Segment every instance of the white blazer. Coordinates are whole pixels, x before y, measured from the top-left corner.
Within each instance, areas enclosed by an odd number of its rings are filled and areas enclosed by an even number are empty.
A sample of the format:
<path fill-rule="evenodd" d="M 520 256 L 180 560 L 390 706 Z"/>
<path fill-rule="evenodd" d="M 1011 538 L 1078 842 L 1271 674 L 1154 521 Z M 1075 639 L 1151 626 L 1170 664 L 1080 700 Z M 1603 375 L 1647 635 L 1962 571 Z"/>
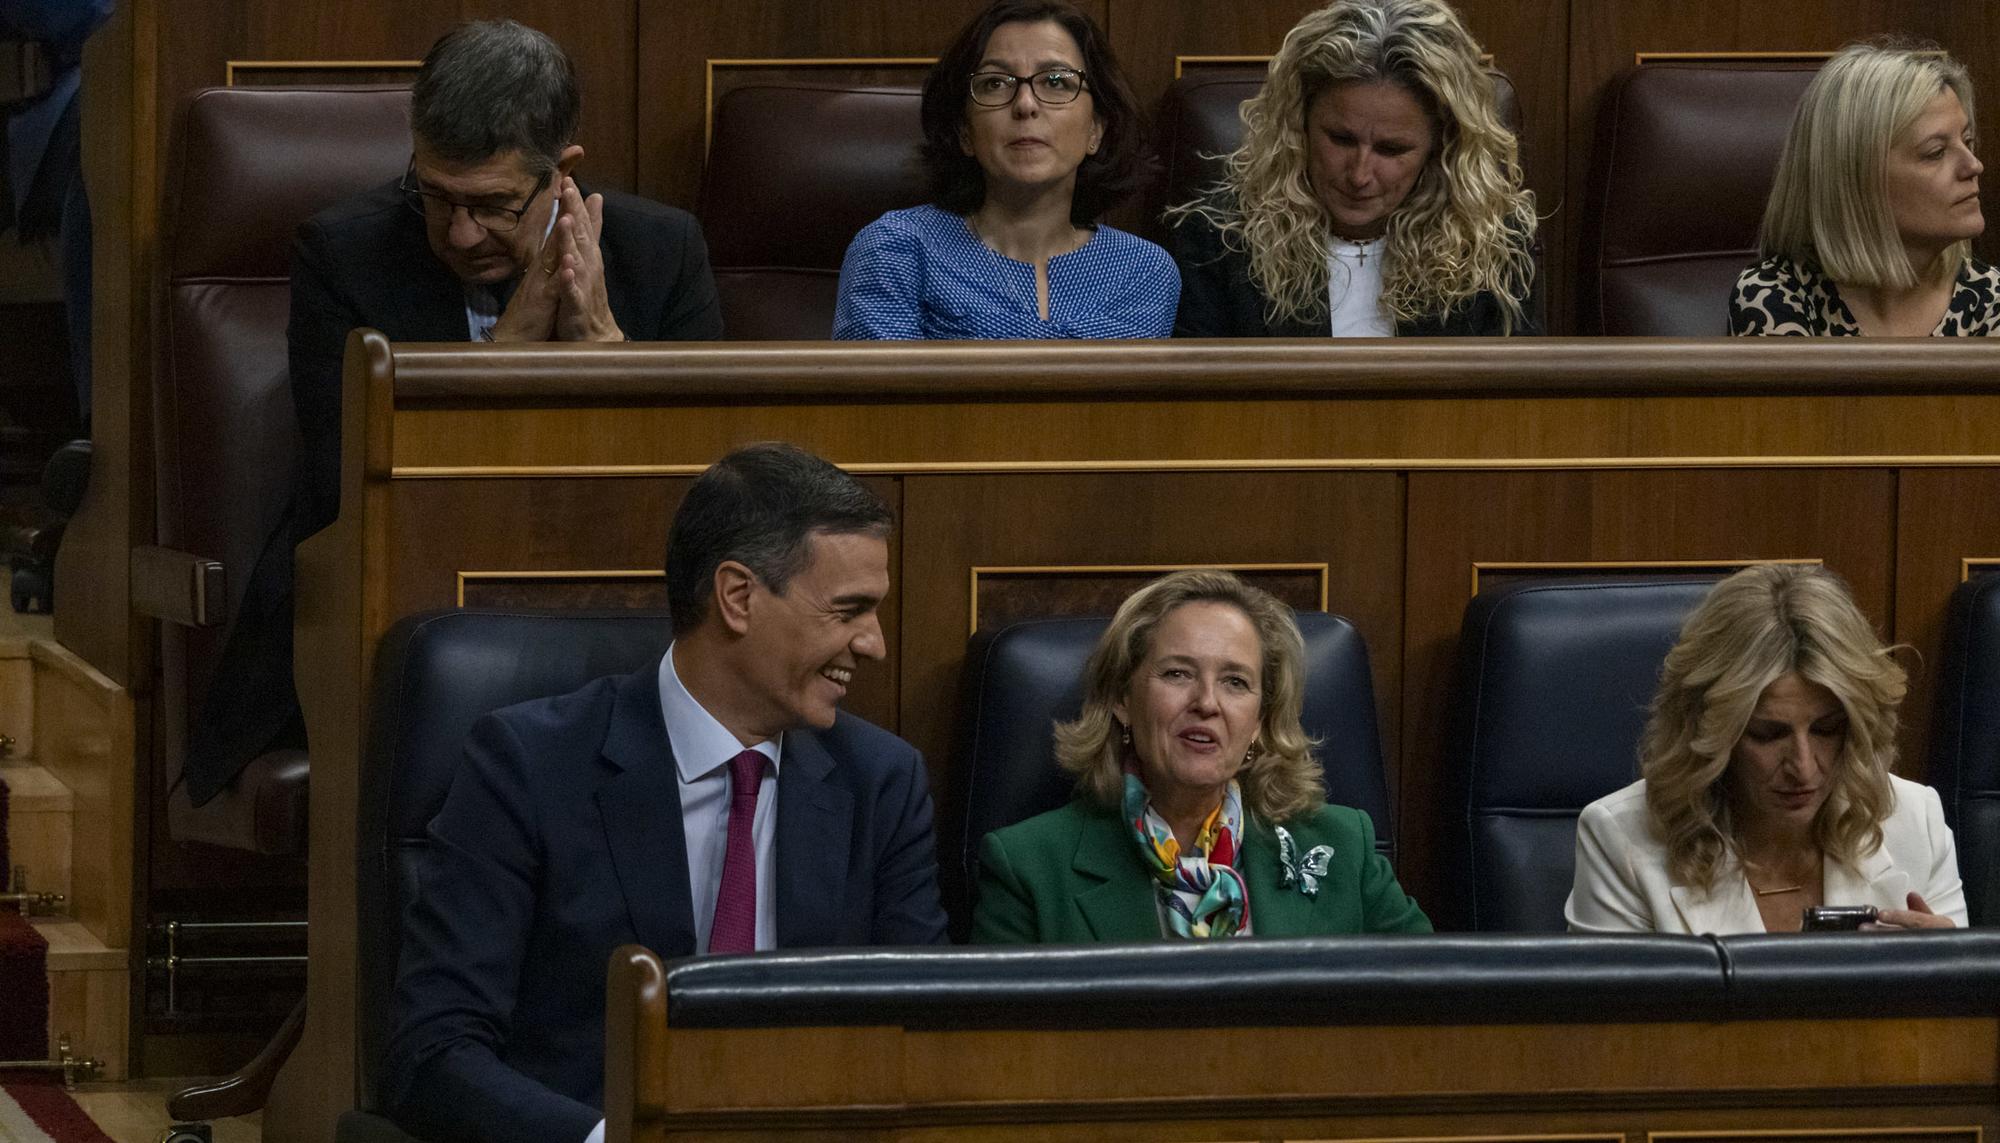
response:
<path fill-rule="evenodd" d="M 1570 930 L 1595 933 L 1642 932 L 1727 935 L 1765 932 L 1754 893 L 1733 857 L 1727 858 L 1712 891 L 1670 884 L 1664 844 L 1653 829 L 1642 779 L 1588 805 L 1578 820 L 1573 888 L 1564 908 Z M 1907 908 L 1906 893 L 1918 891 L 1933 910 L 1965 928 L 1968 921 L 1952 835 L 1944 820 L 1939 796 L 1931 787 L 1891 776 L 1892 808 L 1882 827 L 1882 846 L 1851 864 L 1828 858 L 1823 871 L 1825 904 L 1835 905 L 1869 904 L 1881 909 Z"/>

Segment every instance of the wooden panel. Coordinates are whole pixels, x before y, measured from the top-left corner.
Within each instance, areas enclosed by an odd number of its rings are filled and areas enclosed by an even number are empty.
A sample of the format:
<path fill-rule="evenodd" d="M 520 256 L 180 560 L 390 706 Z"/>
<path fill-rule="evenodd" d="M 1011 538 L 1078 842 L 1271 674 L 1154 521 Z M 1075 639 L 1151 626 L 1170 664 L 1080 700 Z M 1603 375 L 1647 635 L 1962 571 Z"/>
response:
<path fill-rule="evenodd" d="M 497 571 L 463 571 L 459 572 L 459 605 L 473 608 L 662 609 L 668 605 L 663 571 L 601 571 L 579 570 L 527 572 Z"/>
<path fill-rule="evenodd" d="M 1110 616 L 1127 596 L 1159 576 L 1179 568 L 1116 566 L 1112 567 L 1004 567 L 972 569 L 972 631 L 995 631 L 1022 620 L 1077 616 Z M 1245 582 L 1269 592 L 1297 611 L 1319 611 L 1327 607 L 1328 569 L 1324 564 L 1288 566 L 1227 566 Z"/>
<path fill-rule="evenodd" d="M 896 59 L 935 58 L 969 17 L 985 6 L 980 0 L 947 0 L 918 4 L 892 0 L 856 0 L 840 4 L 805 4 L 790 0 L 732 0 L 694 5 L 670 5 L 653 0 L 638 4 L 635 137 L 642 142 L 637 169 L 639 193 L 678 205 L 692 206 L 699 188 L 705 154 L 706 80 L 710 60 Z M 1084 0 L 1082 7 L 1102 22 L 1106 0 Z"/>
<path fill-rule="evenodd" d="M 960 662 L 971 620 L 968 584 L 972 568 L 993 565 L 1173 565 L 1305 563 L 1327 565 L 1327 607 L 1352 619 L 1370 647 L 1386 756 L 1395 758 L 1395 695 L 1400 679 L 1399 611 L 1402 479 L 1394 473 L 1226 473 L 1096 474 L 910 477 L 905 481 L 902 595 L 902 734 L 925 752 L 941 791 L 949 758 Z"/>
<path fill-rule="evenodd" d="M 1571 0 L 1461 0 L 1455 5 L 1497 69 L 1507 74 L 1519 95 L 1522 114 L 1522 158 L 1528 185 L 1536 194 L 1538 214 L 1556 220 L 1578 212 L 1564 206 L 1568 60 L 1565 50 Z M 1153 107 L 1172 81 L 1176 56 L 1267 57 L 1276 51 L 1286 32 L 1306 13 L 1322 5 L 1311 0 L 1270 0 L 1222 5 L 1197 5 L 1174 0 L 1111 0 L 1111 40 L 1144 105 Z M 1569 245 L 1568 228 L 1553 221 L 1543 224 L 1542 255 L 1551 319 L 1560 317 L 1551 332 L 1569 332 L 1567 302 Z"/>
<path fill-rule="evenodd" d="M 60 1036 L 68 1034 L 75 1056 L 95 1058 L 103 1063 L 97 1078 L 110 1082 L 126 1079 L 129 1012 L 129 976 L 126 968 L 111 969 L 50 971 L 49 1041 L 52 1052 Z"/>
<path fill-rule="evenodd" d="M 1944 602 L 1965 576 L 1993 566 L 2000 554 L 2000 468 L 1943 471 L 1905 470 L 1899 477 L 1896 523 L 1897 539 L 1894 640 L 1911 646 L 1916 653 L 1899 658 L 1911 675 L 1912 689 L 1903 711 L 1901 773 L 1920 777 L 1927 765 L 1935 698 L 1935 683 L 1943 649 Z"/>
<path fill-rule="evenodd" d="M 35 668 L 35 720 L 39 741 L 38 762 L 71 793 L 72 812 L 71 898 L 68 912 L 109 948 L 127 948 L 131 938 L 134 818 L 132 764 L 134 753 L 133 707 L 129 694 L 59 646 L 38 642 L 33 645 Z"/>
<path fill-rule="evenodd" d="M 1864 0 L 1834 4 L 1819 0 L 1707 0 L 1678 4 L 1570 2 L 1566 202 L 1571 205 L 1549 223 L 1579 260 L 1591 256 L 1579 243 L 1589 206 L 1588 181 L 1596 153 L 1597 116 L 1610 83 L 1643 52 L 1828 52 L 1859 39 L 1888 34 L 1935 40 L 1969 66 L 1976 88 L 1991 92 L 2000 80 L 2000 45 L 1990 5 L 1971 0 Z M 2000 189 L 1989 183 L 1982 195 L 1988 219 L 2000 217 Z M 2000 245 L 1993 228 L 1977 244 L 1982 256 L 1992 261 Z M 1564 311 L 1574 317 L 1575 297 L 1564 298 Z"/>
<path fill-rule="evenodd" d="M 1438 845 L 1452 808 L 1439 803 L 1458 632 L 1470 594 L 1471 570 L 1476 563 L 1696 560 L 1721 564 L 1762 559 L 1819 559 L 1848 579 L 1861 606 L 1886 632 L 1891 615 L 1896 474 L 1888 471 L 1769 471 L 1721 469 L 1672 472 L 1416 473 L 1409 477 L 1409 548 L 1406 558 L 1403 788 L 1399 804 L 1399 872 L 1406 887 L 1425 904 L 1445 901 Z"/>

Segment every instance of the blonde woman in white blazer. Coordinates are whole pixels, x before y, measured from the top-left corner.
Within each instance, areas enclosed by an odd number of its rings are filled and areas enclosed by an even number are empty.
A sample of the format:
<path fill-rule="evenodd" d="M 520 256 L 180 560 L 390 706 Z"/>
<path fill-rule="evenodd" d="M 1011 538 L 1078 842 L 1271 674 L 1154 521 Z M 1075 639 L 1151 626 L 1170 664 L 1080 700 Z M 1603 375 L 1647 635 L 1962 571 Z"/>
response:
<path fill-rule="evenodd" d="M 1575 879 L 1565 912 L 1571 930 L 1593 932 L 1739 933 L 1797 931 L 1807 906 L 1871 904 L 1882 912 L 1877 929 L 1948 928 L 1967 923 L 1952 837 L 1935 791 L 1890 775 L 1905 677 L 1837 577 L 1819 568 L 1763 564 L 1723 580 L 1687 621 L 1665 664 L 1641 746 L 1641 780 L 1585 807 L 1578 826 Z"/>

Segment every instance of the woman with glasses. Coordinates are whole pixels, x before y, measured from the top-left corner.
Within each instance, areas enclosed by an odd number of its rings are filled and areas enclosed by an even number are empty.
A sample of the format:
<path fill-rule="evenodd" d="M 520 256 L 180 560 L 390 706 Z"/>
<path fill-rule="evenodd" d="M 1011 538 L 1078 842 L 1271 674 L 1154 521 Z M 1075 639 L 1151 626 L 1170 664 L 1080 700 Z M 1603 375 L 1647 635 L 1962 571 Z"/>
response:
<path fill-rule="evenodd" d="M 1498 114 L 1493 80 L 1482 65 L 1480 48 L 1444 0 L 1336 0 L 1295 25 L 1270 63 L 1265 88 L 1242 106 L 1243 144 L 1225 158 L 1223 179 L 1199 198 L 1167 212 L 1184 283 L 1176 334 L 1197 337 L 1339 337 L 1500 335 L 1538 332 L 1533 300 L 1535 212 L 1517 157 L 1517 140 Z"/>
<path fill-rule="evenodd" d="M 1179 291 L 1176 266 L 1160 247 L 1095 221 L 1135 182 L 1140 133 L 1134 98 L 1116 67 L 1102 31 L 1068 0 L 997 0 L 966 26 L 926 79 L 922 98 L 923 158 L 935 203 L 888 213 L 862 230 L 849 247 L 841 272 L 833 335 L 837 339 L 1012 339 L 1165 337 L 1171 332 Z"/>

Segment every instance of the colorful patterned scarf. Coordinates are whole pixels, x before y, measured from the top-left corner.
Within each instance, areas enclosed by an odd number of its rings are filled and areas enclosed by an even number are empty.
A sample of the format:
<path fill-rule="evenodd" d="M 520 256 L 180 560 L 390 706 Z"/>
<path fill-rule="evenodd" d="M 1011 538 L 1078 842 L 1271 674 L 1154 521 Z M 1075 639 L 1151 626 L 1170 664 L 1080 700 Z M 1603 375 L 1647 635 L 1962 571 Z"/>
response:
<path fill-rule="evenodd" d="M 1172 936 L 1183 938 L 1223 938 L 1250 933 L 1250 910 L 1246 882 L 1234 866 L 1243 832 L 1244 820 L 1240 787 L 1231 780 L 1220 805 L 1205 820 L 1197 836 L 1194 852 L 1183 856 L 1172 828 L 1151 804 L 1147 790 L 1136 773 L 1126 773 L 1123 812 L 1143 860 L 1154 875 L 1161 908 Z"/>

